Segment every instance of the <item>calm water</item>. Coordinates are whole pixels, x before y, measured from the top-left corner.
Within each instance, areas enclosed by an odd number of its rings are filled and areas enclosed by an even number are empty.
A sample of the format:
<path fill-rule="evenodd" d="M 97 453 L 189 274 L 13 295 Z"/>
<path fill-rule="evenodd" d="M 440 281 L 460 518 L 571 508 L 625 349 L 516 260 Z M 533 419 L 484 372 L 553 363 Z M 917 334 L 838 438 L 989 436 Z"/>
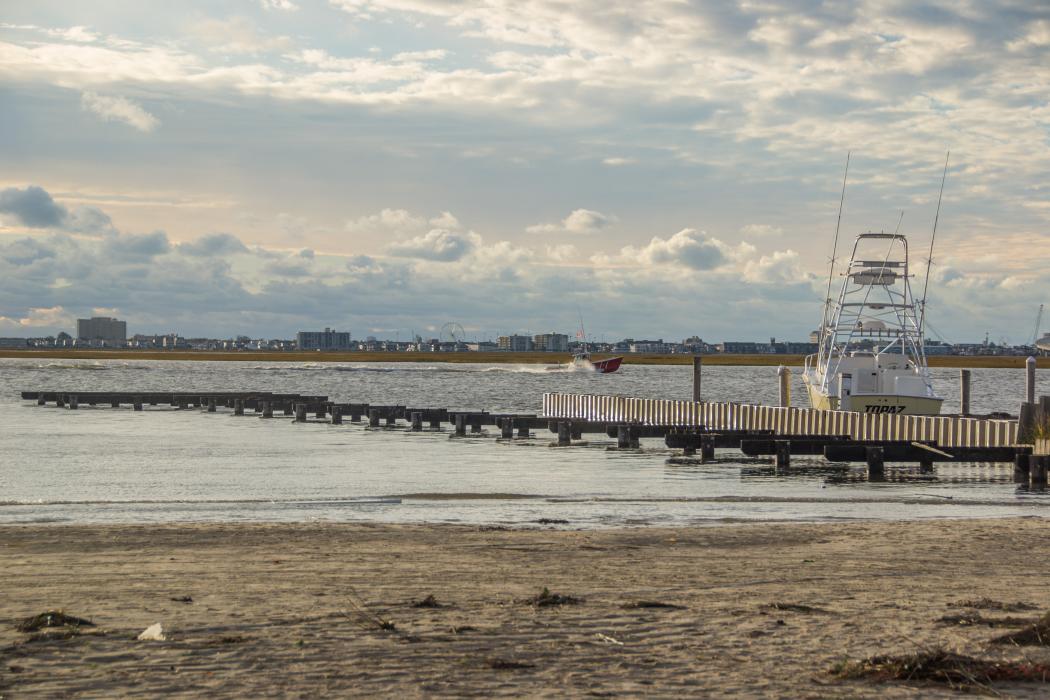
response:
<path fill-rule="evenodd" d="M 617 375 L 545 371 L 538 367 L 424 364 L 323 364 L 0 360 L 0 523 L 95 522 L 371 520 L 524 524 L 543 518 L 569 520 L 572 526 L 709 523 L 754 519 L 815 520 L 882 518 L 964 517 L 1050 514 L 1050 497 L 1013 485 L 1007 465 L 943 465 L 932 478 L 907 469 L 890 469 L 886 482 L 869 484 L 862 471 L 828 467 L 822 458 L 794 458 L 791 476 L 775 476 L 767 461 L 742 459 L 737 451 L 719 451 L 717 463 L 701 465 L 677 458 L 658 440 L 645 440 L 641 451 L 611 452 L 614 441 L 593 436 L 588 447 L 552 448 L 546 431 L 527 441 L 501 442 L 491 436 L 450 439 L 448 433 L 369 430 L 360 425 L 294 424 L 289 420 L 154 407 L 140 412 L 83 406 L 76 412 L 19 400 L 20 390 L 148 391 L 247 390 L 328 394 L 333 400 L 539 413 L 544 391 L 607 393 L 646 397 L 689 398 L 690 367 L 627 366 Z M 705 367 L 703 385 L 705 399 L 772 402 L 776 399 L 776 369 L 769 367 Z M 1015 412 L 1024 388 L 1022 370 L 973 370 L 973 410 Z M 945 412 L 957 411 L 957 370 L 934 370 L 935 385 L 946 398 Z M 1050 393 L 1050 371 L 1039 371 L 1037 393 Z M 796 376 L 794 394 L 797 404 L 804 394 Z"/>

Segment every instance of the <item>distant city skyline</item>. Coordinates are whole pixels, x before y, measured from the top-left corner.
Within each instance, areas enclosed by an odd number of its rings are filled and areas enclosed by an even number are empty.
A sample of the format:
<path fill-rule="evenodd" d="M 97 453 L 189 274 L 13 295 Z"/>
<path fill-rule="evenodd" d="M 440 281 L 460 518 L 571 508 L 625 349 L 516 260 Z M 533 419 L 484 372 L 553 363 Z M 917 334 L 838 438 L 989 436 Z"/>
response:
<path fill-rule="evenodd" d="M 952 151 L 930 290 L 930 335 L 954 341 L 1030 341 L 1039 304 L 1050 301 L 1050 106 L 1050 6 L 1007 2 L 814 4 L 797 0 L 769 3 L 612 2 L 364 0 L 143 3 L 38 1 L 5 4 L 0 16 L 0 337 L 70 333 L 78 317 L 118 316 L 135 332 L 210 337 L 245 334 L 281 338 L 328 326 L 383 338 L 432 333 L 454 320 L 472 337 L 575 331 L 582 316 L 591 338 L 804 339 L 819 323 L 846 153 L 852 152 L 839 255 L 858 232 L 897 228 L 912 237 L 914 265 L 924 267 L 945 151 Z"/>

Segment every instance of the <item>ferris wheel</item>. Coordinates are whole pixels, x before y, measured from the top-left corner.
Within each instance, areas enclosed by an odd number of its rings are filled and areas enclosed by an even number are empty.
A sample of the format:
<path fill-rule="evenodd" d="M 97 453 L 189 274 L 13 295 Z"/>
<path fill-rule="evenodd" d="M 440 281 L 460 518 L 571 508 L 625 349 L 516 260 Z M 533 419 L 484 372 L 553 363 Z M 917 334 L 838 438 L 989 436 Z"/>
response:
<path fill-rule="evenodd" d="M 439 339 L 443 343 L 464 343 L 466 338 L 466 333 L 462 325 L 456 322 L 447 322 L 441 327 Z"/>

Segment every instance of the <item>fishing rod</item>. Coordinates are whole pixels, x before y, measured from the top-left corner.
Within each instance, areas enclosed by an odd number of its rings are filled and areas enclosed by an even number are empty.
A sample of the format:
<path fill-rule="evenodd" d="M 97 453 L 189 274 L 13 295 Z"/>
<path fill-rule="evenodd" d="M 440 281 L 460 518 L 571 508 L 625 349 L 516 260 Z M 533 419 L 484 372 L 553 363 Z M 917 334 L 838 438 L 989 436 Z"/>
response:
<path fill-rule="evenodd" d="M 823 352 L 824 342 L 827 333 L 828 321 L 828 314 L 831 302 L 831 291 L 837 252 L 837 246 L 839 238 L 849 164 L 851 155 L 848 151 L 844 175 L 833 245 L 833 250 L 830 262 L 827 290 L 820 334 L 820 342 L 821 352 Z"/>
<path fill-rule="evenodd" d="M 923 336 L 925 323 L 925 317 L 928 287 L 932 263 L 932 256 L 934 248 L 934 244 L 939 221 L 939 216 L 943 195 L 950 155 L 950 150 L 946 153 L 946 157 L 942 177 L 931 238 L 929 253 L 927 261 L 927 266 L 921 305 L 919 324 L 919 330 L 920 340 Z"/>

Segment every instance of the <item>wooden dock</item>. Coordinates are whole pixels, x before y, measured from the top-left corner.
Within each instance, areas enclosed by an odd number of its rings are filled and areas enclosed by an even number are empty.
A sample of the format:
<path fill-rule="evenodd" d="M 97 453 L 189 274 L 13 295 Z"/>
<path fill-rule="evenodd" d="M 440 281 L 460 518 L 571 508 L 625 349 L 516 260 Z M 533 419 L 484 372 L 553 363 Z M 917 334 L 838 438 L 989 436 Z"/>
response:
<path fill-rule="evenodd" d="M 318 419 L 338 425 L 344 422 L 361 423 L 373 429 L 406 428 L 412 432 L 441 430 L 447 424 L 452 438 L 489 435 L 482 428 L 495 426 L 500 440 L 532 439 L 535 431 L 549 431 L 557 436 L 551 446 L 566 447 L 579 444 L 585 434 L 599 434 L 616 439 L 616 449 L 638 449 L 641 439 L 662 439 L 667 446 L 704 461 L 715 460 L 715 449 L 735 449 L 750 457 L 771 457 L 777 470 L 790 470 L 792 455 L 820 455 L 834 463 L 862 462 L 867 466 L 870 478 L 883 475 L 885 462 L 914 463 L 929 471 L 938 462 L 971 462 L 1012 463 L 1014 480 L 1040 486 L 1046 483 L 1050 457 L 1033 455 L 1033 444 L 1020 444 L 1018 421 L 950 416 L 892 416 L 720 402 L 661 400 L 599 395 L 544 394 L 542 414 L 511 413 L 330 401 L 328 396 L 256 391 L 224 392 L 197 391 L 185 392 L 21 392 L 21 399 L 75 410 L 82 406 L 126 407 L 167 406 L 177 410 L 196 409 L 211 413 L 229 410 L 237 417 L 251 411 L 265 419 L 281 414 L 299 423 Z"/>

